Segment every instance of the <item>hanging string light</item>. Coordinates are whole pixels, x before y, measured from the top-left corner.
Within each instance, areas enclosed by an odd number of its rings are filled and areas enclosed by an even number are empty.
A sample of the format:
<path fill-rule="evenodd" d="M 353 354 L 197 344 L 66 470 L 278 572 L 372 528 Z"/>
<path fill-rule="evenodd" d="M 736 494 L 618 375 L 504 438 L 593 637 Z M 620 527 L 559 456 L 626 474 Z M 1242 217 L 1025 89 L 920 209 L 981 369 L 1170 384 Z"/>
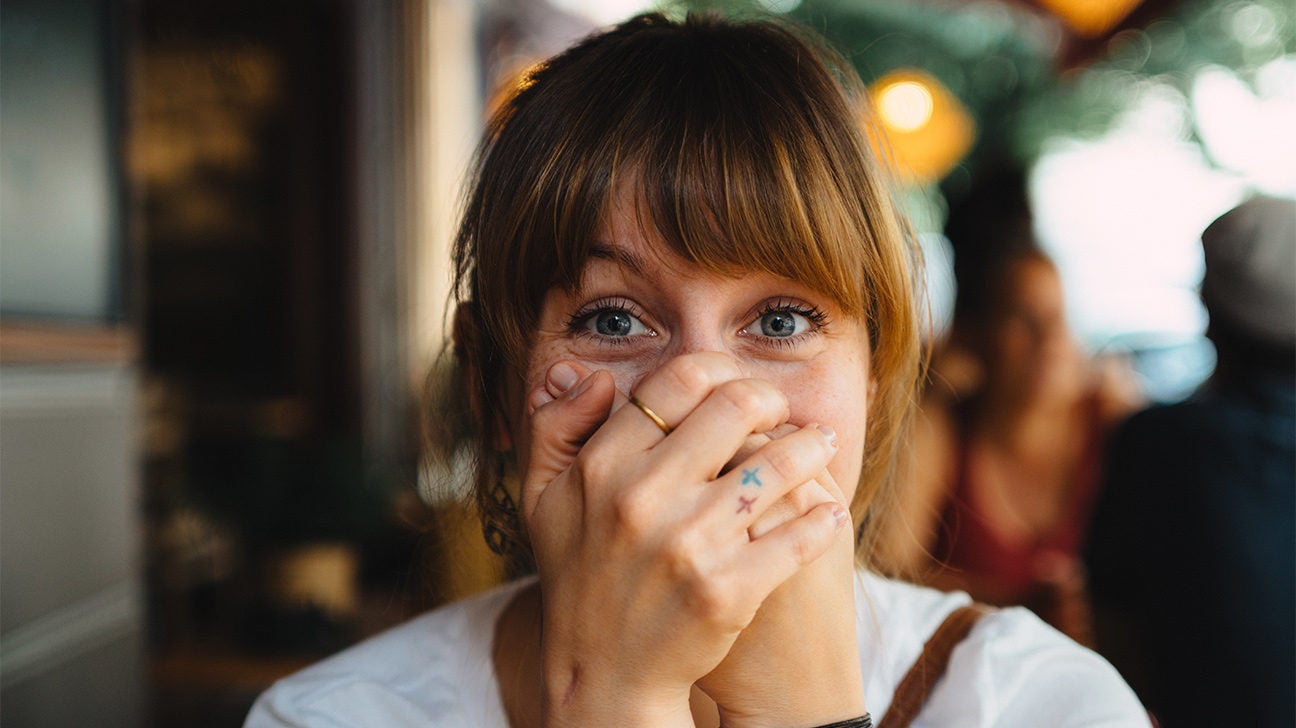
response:
<path fill-rule="evenodd" d="M 870 96 L 878 118 L 877 130 L 883 138 L 874 140 L 884 154 L 892 159 L 899 173 L 906 179 L 920 184 L 939 181 L 968 153 L 976 137 L 976 124 L 959 100 L 932 76 L 913 69 L 900 69 L 887 74 L 870 86 Z"/>

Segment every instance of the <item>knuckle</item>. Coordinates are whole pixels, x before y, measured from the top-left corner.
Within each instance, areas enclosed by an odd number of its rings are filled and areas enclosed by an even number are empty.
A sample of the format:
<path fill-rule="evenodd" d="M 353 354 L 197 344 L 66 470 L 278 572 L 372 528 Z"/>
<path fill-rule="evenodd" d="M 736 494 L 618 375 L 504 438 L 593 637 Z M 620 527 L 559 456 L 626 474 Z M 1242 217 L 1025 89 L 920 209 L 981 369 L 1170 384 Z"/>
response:
<path fill-rule="evenodd" d="M 804 566 L 817 558 L 821 550 L 819 540 L 815 537 L 815 533 L 807 529 L 799 531 L 790 543 L 790 549 L 795 563 Z"/>
<path fill-rule="evenodd" d="M 681 587 L 685 602 L 695 617 L 713 625 L 729 625 L 734 621 L 737 596 L 732 588 L 725 584 L 723 572 L 715 568 L 703 539 L 695 529 L 684 528 L 665 541 L 664 556 L 671 576 Z"/>
<path fill-rule="evenodd" d="M 715 624 L 724 624 L 732 621 L 735 604 L 735 598 L 731 590 L 726 588 L 721 580 L 717 578 L 710 578 L 695 582 L 688 591 L 690 607 L 697 616 L 705 621 Z"/>
<path fill-rule="evenodd" d="M 670 535 L 663 544 L 664 560 L 673 578 L 682 583 L 690 585 L 705 582 L 705 577 L 699 558 L 701 552 L 698 547 L 697 538 L 686 529 L 682 529 Z"/>
<path fill-rule="evenodd" d="M 617 528 L 617 532 L 630 539 L 642 538 L 650 529 L 652 519 L 653 501 L 647 494 L 647 490 L 642 488 L 626 488 L 613 495 L 611 502 L 612 515 Z"/>
<path fill-rule="evenodd" d="M 685 393 L 697 393 L 706 391 L 710 386 L 711 379 L 708 369 L 698 357 L 679 357 L 668 362 L 664 369 L 664 374 Z"/>
<path fill-rule="evenodd" d="M 744 418 L 763 413 L 776 403 L 770 392 L 753 380 L 732 380 L 718 386 L 714 394 Z"/>
<path fill-rule="evenodd" d="M 790 499 L 790 504 L 798 515 L 805 513 L 816 506 L 833 500 L 831 496 L 817 480 L 810 480 L 798 486 L 785 496 L 785 499 Z"/>
<path fill-rule="evenodd" d="M 592 447 L 583 448 L 577 457 L 577 461 L 583 482 L 588 486 L 601 484 L 607 482 L 613 477 L 618 461 L 609 453 L 604 448 Z"/>
<path fill-rule="evenodd" d="M 807 469 L 805 457 L 800 449 L 787 446 L 787 442 L 777 442 L 766 448 L 764 455 L 767 465 L 775 476 L 785 482 L 799 482 L 803 477 Z"/>
<path fill-rule="evenodd" d="M 807 565 L 813 558 L 813 553 L 812 544 L 808 538 L 804 536 L 800 536 L 793 540 L 791 547 L 794 562 L 800 565 Z"/>

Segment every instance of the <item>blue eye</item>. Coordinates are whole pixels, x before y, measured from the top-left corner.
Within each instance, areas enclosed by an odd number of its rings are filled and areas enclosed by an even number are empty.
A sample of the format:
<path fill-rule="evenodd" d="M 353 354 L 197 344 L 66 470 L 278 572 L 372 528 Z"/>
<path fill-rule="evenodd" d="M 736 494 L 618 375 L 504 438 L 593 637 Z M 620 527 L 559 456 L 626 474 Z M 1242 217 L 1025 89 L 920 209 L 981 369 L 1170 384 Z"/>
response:
<path fill-rule="evenodd" d="M 763 314 L 759 320 L 762 335 L 777 338 L 784 338 L 792 336 L 798 333 L 798 317 L 804 324 L 808 324 L 805 319 L 789 311 L 776 311 Z M 805 330 L 805 325 L 802 325 L 801 330 Z"/>
<path fill-rule="evenodd" d="M 632 335 L 635 331 L 635 325 L 639 322 L 632 316 L 625 311 L 605 310 L 592 315 L 585 326 L 601 335 L 615 337 L 623 337 Z M 638 327 L 642 329 L 642 323 Z"/>
<path fill-rule="evenodd" d="M 761 312 L 758 318 L 744 329 L 745 333 L 757 335 L 772 339 L 788 339 L 808 333 L 819 326 L 819 322 L 814 320 L 809 314 L 792 309 L 780 308 Z"/>
<path fill-rule="evenodd" d="M 779 298 L 769 300 L 763 304 L 754 312 L 755 318 L 743 329 L 742 333 L 770 344 L 776 344 L 781 347 L 795 347 L 829 324 L 828 315 L 820 308 L 792 298 Z"/>
<path fill-rule="evenodd" d="M 624 299 L 617 298 L 597 301 L 578 312 L 569 319 L 568 328 L 572 333 L 593 337 L 605 341 L 624 341 L 632 337 L 643 336 L 655 336 L 655 332 L 646 325 L 636 314 L 634 304 Z"/>

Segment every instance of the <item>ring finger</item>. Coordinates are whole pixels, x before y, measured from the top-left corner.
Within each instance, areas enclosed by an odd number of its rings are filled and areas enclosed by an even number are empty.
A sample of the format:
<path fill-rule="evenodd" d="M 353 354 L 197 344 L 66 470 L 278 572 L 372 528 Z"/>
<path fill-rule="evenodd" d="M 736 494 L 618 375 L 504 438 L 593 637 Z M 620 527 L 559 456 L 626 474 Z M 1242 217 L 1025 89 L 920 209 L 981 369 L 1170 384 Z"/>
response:
<path fill-rule="evenodd" d="M 676 357 L 644 378 L 631 394 L 641 405 L 621 406 L 589 441 L 591 445 L 612 439 L 622 451 L 641 452 L 654 448 L 670 437 L 643 409 L 653 413 L 669 428 L 675 428 L 720 384 L 744 376 L 735 359 L 712 351 Z"/>
<path fill-rule="evenodd" d="M 709 486 L 709 514 L 723 524 L 745 531 L 789 492 L 821 474 L 837 451 L 835 435 L 830 428 L 808 425 L 792 433 L 766 444 Z M 830 493 L 821 490 L 824 500 L 806 504 L 806 511 L 822 502 L 836 502 Z"/>

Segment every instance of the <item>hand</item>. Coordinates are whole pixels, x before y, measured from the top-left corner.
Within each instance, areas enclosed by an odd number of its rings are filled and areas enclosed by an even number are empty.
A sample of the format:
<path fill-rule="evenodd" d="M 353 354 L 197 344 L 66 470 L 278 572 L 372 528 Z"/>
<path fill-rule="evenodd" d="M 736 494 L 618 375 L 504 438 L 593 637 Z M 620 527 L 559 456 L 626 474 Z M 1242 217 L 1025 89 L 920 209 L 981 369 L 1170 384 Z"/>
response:
<path fill-rule="evenodd" d="M 717 703 L 723 726 L 820 725 L 859 716 L 865 709 L 855 625 L 853 529 L 841 529 L 827 554 L 798 571 L 768 597 L 723 662 L 698 684 Z M 844 494 L 826 470 L 790 492 L 766 512 L 748 529 L 755 538 L 800 515 L 809 507 L 829 497 L 846 507 L 850 506 Z M 783 425 L 766 434 L 752 436 L 735 457 L 738 461 L 768 442 L 795 432 L 795 427 Z"/>
<path fill-rule="evenodd" d="M 732 471 L 720 473 L 751 434 L 772 429 L 787 419 L 787 400 L 768 382 L 743 378 L 733 359 L 710 352 L 676 358 L 643 380 L 635 394 L 676 428 L 668 437 L 635 407 L 612 408 L 617 394 L 610 374 L 596 371 L 554 399 L 552 390 L 532 392 L 531 440 L 522 487 L 522 507 L 535 551 L 543 598 L 546 719 L 550 723 L 689 725 L 688 694 L 693 683 L 718 665 L 769 594 L 795 572 L 824 553 L 849 519 L 841 506 L 830 498 L 754 539 L 747 531 L 782 495 L 821 472 L 836 450 L 821 431 L 809 426 L 757 448 Z M 744 471 L 761 473 L 759 493 L 741 483 Z"/>

